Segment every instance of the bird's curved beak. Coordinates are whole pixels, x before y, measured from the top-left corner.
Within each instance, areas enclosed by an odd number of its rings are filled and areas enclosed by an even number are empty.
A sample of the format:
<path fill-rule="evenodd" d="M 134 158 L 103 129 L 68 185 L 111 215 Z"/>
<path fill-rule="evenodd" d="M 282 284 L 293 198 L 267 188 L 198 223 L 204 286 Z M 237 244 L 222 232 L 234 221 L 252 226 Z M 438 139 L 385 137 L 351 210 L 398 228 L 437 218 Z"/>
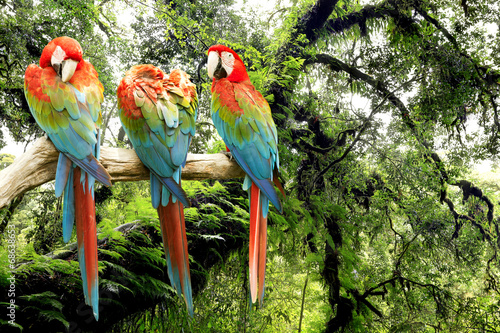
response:
<path fill-rule="evenodd" d="M 62 66 L 60 75 L 63 82 L 65 82 L 69 81 L 72 77 L 74 73 L 79 62 L 71 59 L 67 59 L 62 62 L 61 66 Z"/>
<path fill-rule="evenodd" d="M 217 79 L 219 79 L 227 77 L 227 73 L 226 69 L 222 66 L 222 61 L 220 57 L 219 56 L 219 60 L 214 72 L 213 76 Z"/>
<path fill-rule="evenodd" d="M 51 60 L 51 65 L 55 71 L 61 78 L 62 82 L 66 82 L 70 80 L 74 73 L 78 64 L 78 61 L 70 59 L 67 59 L 66 53 L 64 51 L 60 46 L 57 46 L 52 55 Z"/>
<path fill-rule="evenodd" d="M 209 53 L 207 63 L 207 69 L 209 77 L 212 79 L 215 77 L 217 79 L 223 78 L 227 76 L 227 72 L 226 71 L 222 65 L 222 61 L 221 58 L 217 52 L 213 51 Z"/>
<path fill-rule="evenodd" d="M 215 70 L 219 62 L 221 61 L 219 56 L 217 52 L 213 51 L 208 54 L 207 67 L 208 77 L 209 75 L 210 79 L 213 79 Z"/>

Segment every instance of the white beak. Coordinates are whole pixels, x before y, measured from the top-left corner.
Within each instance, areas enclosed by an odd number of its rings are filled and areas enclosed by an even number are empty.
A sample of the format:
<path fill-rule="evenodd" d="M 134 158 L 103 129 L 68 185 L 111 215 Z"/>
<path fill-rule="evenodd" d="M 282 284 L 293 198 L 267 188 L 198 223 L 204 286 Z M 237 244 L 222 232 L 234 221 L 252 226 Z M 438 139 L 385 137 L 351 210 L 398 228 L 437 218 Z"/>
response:
<path fill-rule="evenodd" d="M 62 62 L 62 69 L 61 78 L 63 82 L 65 82 L 69 81 L 72 77 L 74 73 L 79 62 L 71 59 L 68 59 Z"/>
<path fill-rule="evenodd" d="M 218 65 L 219 61 L 219 56 L 218 52 L 214 51 L 211 51 L 208 56 L 207 65 L 208 77 L 209 75 L 210 79 L 213 79 L 214 75 L 214 73 Z"/>

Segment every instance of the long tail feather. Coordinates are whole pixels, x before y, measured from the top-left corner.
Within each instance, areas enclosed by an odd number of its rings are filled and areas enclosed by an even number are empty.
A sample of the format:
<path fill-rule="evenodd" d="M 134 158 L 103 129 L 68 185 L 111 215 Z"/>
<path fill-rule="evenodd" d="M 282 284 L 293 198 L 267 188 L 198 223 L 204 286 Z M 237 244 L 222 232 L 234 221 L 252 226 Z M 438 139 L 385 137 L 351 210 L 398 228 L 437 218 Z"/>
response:
<path fill-rule="evenodd" d="M 165 206 L 159 205 L 157 210 L 159 215 L 165 253 L 167 261 L 168 273 L 171 284 L 176 290 L 179 295 L 183 294 L 189 314 L 193 317 L 193 304 L 188 251 L 183 208 L 183 204 L 178 200 L 174 203 L 172 201 L 172 196 L 170 196 L 168 204 Z"/>
<path fill-rule="evenodd" d="M 95 209 L 95 205 L 93 197 L 93 184 L 89 184 L 89 177 L 85 172 L 82 178 L 80 167 L 76 167 L 73 171 L 74 196 L 78 254 L 79 261 L 83 283 L 83 287 L 86 303 L 92 307 L 95 319 L 98 320 L 99 313 L 98 308 L 99 299 L 98 298 L 98 267 L 97 244 Z"/>
<path fill-rule="evenodd" d="M 254 304 L 257 300 L 258 294 L 258 275 L 260 243 L 260 205 L 260 190 L 255 183 L 252 182 L 250 189 L 250 227 L 249 250 L 249 276 L 251 300 Z"/>
<path fill-rule="evenodd" d="M 68 159 L 64 153 L 59 153 L 59 157 L 57 166 L 55 184 L 55 193 L 56 197 L 60 197 L 65 189 L 70 171 L 71 171 L 72 163 L 70 159 Z"/>
<path fill-rule="evenodd" d="M 265 283 L 266 257 L 267 251 L 267 209 L 269 205 L 269 202 L 256 184 L 252 182 L 250 190 L 250 230 L 249 253 L 249 272 L 251 303 L 255 303 L 258 300 L 261 307 L 263 302 Z"/>
<path fill-rule="evenodd" d="M 259 217 L 259 235 L 258 233 L 259 244 L 258 253 L 259 257 L 258 270 L 258 281 L 259 285 L 258 292 L 258 298 L 260 306 L 262 306 L 264 296 L 265 282 L 266 261 L 267 249 L 267 213 L 265 217 L 263 215 L 264 205 L 269 205 L 268 201 L 263 198 L 263 194 L 259 193 L 259 202 L 260 204 L 258 209 Z"/>
<path fill-rule="evenodd" d="M 71 237 L 74 223 L 75 219 L 75 202 L 74 198 L 73 171 L 73 167 L 70 167 L 64 191 L 63 212 L 62 227 L 63 239 L 65 243 L 69 242 Z"/>

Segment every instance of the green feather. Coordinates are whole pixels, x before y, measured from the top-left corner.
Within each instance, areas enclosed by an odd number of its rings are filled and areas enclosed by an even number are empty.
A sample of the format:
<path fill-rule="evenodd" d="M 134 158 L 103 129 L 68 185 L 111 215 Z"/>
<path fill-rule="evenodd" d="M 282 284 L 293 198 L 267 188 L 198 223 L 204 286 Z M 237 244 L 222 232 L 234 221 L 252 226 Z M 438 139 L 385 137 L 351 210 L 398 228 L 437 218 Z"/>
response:
<path fill-rule="evenodd" d="M 243 117 L 244 121 L 240 122 L 239 127 L 241 134 L 242 138 L 247 142 L 249 142 L 253 141 L 253 131 L 251 127 L 249 125 L 248 127 L 248 122 L 246 118 L 247 117 Z"/>
<path fill-rule="evenodd" d="M 58 126 L 64 129 L 66 129 L 69 127 L 69 123 L 68 116 L 61 112 L 55 112 L 54 115 L 55 120 Z"/>
<path fill-rule="evenodd" d="M 96 137 L 94 133 L 88 129 L 88 127 L 84 125 L 85 124 L 78 120 L 70 120 L 72 126 L 76 133 L 82 137 L 86 142 L 92 145 L 96 143 L 97 143 Z"/>

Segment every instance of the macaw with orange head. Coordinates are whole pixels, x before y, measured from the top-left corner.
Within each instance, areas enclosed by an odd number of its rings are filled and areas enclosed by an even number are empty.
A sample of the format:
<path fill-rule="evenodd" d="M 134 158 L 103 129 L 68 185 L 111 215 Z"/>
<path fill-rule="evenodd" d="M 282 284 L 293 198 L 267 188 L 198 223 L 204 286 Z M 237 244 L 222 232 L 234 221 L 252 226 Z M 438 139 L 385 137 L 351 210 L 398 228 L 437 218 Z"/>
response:
<path fill-rule="evenodd" d="M 258 300 L 262 306 L 264 293 L 266 258 L 267 230 L 267 218 L 270 200 L 282 214 L 283 207 L 275 189 L 273 183 L 285 194 L 278 178 L 279 162 L 277 133 L 269 105 L 260 92 L 256 90 L 250 80 L 244 64 L 240 57 L 231 49 L 222 45 L 215 45 L 209 48 L 207 68 L 209 76 L 213 81 L 211 90 L 212 94 L 211 113 L 213 122 L 219 134 L 225 142 L 227 148 L 246 174 L 243 185 L 244 189 L 249 191 L 250 203 L 249 275 L 250 289 L 252 304 Z"/>
<path fill-rule="evenodd" d="M 183 206 L 190 206 L 187 196 L 181 186 L 181 168 L 185 165 L 188 149 L 192 138 L 195 134 L 198 101 L 195 85 L 189 81 L 189 77 L 185 72 L 175 69 L 168 75 L 155 66 L 149 65 L 137 65 L 127 71 L 117 90 L 119 114 L 122 125 L 136 152 L 143 163 L 150 171 L 150 182 L 152 205 L 158 212 L 167 262 L 168 274 L 171 283 L 179 295 L 183 295 L 190 315 L 193 316 L 193 304 L 187 242 Z"/>
<path fill-rule="evenodd" d="M 39 126 L 44 130 L 59 152 L 55 184 L 55 192 L 57 197 L 64 194 L 63 211 L 63 238 L 66 243 L 70 240 L 75 220 L 76 223 L 78 255 L 86 304 L 91 305 L 96 321 L 99 315 L 98 306 L 98 267 L 94 188 L 95 179 L 106 185 L 111 187 L 111 177 L 98 161 L 100 148 L 99 137 L 99 128 L 102 122 L 101 107 L 103 100 L 103 86 L 98 79 L 98 75 L 92 64 L 84 60 L 82 48 L 76 40 L 68 37 L 59 37 L 52 40 L 43 50 L 38 66 L 34 64 L 29 65 L 25 73 L 24 91 L 31 112 Z"/>

